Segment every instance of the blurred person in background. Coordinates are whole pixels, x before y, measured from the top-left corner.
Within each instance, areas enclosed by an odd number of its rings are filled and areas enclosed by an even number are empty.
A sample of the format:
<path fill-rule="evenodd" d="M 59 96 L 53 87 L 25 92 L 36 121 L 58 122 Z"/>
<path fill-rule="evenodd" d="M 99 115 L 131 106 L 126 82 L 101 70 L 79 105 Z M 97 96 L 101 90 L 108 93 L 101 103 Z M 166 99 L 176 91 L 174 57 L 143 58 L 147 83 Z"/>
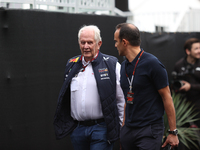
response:
<path fill-rule="evenodd" d="M 173 75 L 174 80 L 173 78 L 172 89 L 177 93 L 181 93 L 183 97 L 187 99 L 187 101 L 191 102 L 192 105 L 195 105 L 195 112 L 199 113 L 198 114 L 195 118 L 200 118 L 200 40 L 196 38 L 191 38 L 187 40 L 186 41 L 184 45 L 184 49 L 186 56 L 177 61 L 175 64 L 174 70 L 172 75 Z M 195 121 L 197 122 L 191 122 L 190 125 L 185 125 L 188 126 L 193 127 L 200 128 L 200 120 Z M 200 138 L 198 142 L 198 145 L 200 145 Z"/>

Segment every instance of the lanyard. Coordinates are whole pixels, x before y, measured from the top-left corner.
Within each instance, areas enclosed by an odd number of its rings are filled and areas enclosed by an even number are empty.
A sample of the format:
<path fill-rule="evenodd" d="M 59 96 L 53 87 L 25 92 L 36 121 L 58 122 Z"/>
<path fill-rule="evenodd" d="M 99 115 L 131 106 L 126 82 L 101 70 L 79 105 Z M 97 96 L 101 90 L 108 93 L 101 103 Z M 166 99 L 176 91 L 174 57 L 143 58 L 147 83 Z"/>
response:
<path fill-rule="evenodd" d="M 81 70 L 83 73 L 85 70 L 85 69 L 89 64 L 91 62 L 96 59 L 99 53 L 99 51 L 98 51 L 96 56 L 90 61 L 85 65 L 82 65 L 83 68 Z M 83 54 L 80 59 L 81 61 L 83 56 Z"/>
<path fill-rule="evenodd" d="M 144 51 L 142 51 L 139 56 L 136 63 L 134 68 L 132 77 L 131 78 L 131 82 L 130 80 L 127 74 L 126 72 L 126 74 L 129 84 L 130 91 L 132 94 L 132 85 L 133 81 L 136 68 L 139 61 Z"/>

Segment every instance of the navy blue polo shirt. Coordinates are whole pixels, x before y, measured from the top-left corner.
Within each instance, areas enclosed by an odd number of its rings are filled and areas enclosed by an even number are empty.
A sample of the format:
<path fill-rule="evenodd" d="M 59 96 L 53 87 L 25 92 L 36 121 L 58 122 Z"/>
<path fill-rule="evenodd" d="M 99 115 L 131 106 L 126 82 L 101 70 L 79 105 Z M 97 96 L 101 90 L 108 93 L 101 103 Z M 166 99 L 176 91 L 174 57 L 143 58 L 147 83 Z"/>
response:
<path fill-rule="evenodd" d="M 126 103 L 126 117 L 125 123 L 127 126 L 134 127 L 142 127 L 151 124 L 158 123 L 162 123 L 163 121 L 164 107 L 162 99 L 158 92 L 158 90 L 163 88 L 169 85 L 167 72 L 163 64 L 153 55 L 149 53 L 145 52 L 144 52 L 141 57 L 137 65 L 135 72 L 135 74 L 132 86 L 133 88 L 134 97 L 133 104 L 130 104 Z M 120 82 L 125 98 L 125 99 L 127 103 L 127 93 L 129 90 L 129 83 L 127 79 L 126 72 L 130 80 L 133 73 L 133 70 L 135 66 L 135 64 L 141 52 L 140 52 L 134 60 L 130 63 L 127 59 L 122 63 L 121 68 L 121 77 Z"/>

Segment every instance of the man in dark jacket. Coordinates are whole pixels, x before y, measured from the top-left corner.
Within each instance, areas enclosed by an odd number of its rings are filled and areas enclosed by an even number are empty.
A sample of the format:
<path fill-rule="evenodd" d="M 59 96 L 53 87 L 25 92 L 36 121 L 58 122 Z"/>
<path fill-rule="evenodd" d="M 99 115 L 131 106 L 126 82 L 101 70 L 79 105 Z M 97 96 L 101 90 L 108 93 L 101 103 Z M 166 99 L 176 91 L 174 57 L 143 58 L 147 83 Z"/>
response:
<path fill-rule="evenodd" d="M 57 109 L 55 114 L 54 123 L 55 130 L 57 139 L 61 139 L 70 133 L 72 143 L 75 150 L 112 150 L 113 144 L 119 137 L 120 127 L 122 123 L 124 106 L 124 96 L 119 82 L 120 76 L 120 65 L 115 57 L 103 54 L 99 50 L 102 44 L 100 33 L 100 31 L 97 26 L 89 25 L 90 26 L 85 26 L 80 29 L 78 35 L 78 40 L 82 55 L 76 56 L 68 60 L 65 71 L 65 80 L 61 89 L 58 99 Z"/>

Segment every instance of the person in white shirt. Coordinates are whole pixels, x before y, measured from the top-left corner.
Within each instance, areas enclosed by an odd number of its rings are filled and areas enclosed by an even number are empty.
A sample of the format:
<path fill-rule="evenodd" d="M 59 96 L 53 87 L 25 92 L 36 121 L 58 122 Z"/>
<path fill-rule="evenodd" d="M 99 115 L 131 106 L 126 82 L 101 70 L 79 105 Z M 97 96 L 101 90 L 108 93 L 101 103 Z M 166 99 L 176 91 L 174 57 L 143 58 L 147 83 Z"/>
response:
<path fill-rule="evenodd" d="M 112 150 L 114 142 L 119 138 L 119 134 L 123 119 L 124 107 L 125 102 L 123 92 L 120 86 L 120 65 L 115 57 L 101 53 L 99 50 L 102 44 L 99 27 L 92 25 L 84 26 L 79 30 L 78 39 L 79 44 L 82 55 L 73 57 L 67 63 L 65 71 L 65 80 L 58 99 L 58 104 L 54 122 L 57 138 L 58 139 L 62 138 L 67 135 L 70 134 L 72 144 L 75 150 Z"/>

